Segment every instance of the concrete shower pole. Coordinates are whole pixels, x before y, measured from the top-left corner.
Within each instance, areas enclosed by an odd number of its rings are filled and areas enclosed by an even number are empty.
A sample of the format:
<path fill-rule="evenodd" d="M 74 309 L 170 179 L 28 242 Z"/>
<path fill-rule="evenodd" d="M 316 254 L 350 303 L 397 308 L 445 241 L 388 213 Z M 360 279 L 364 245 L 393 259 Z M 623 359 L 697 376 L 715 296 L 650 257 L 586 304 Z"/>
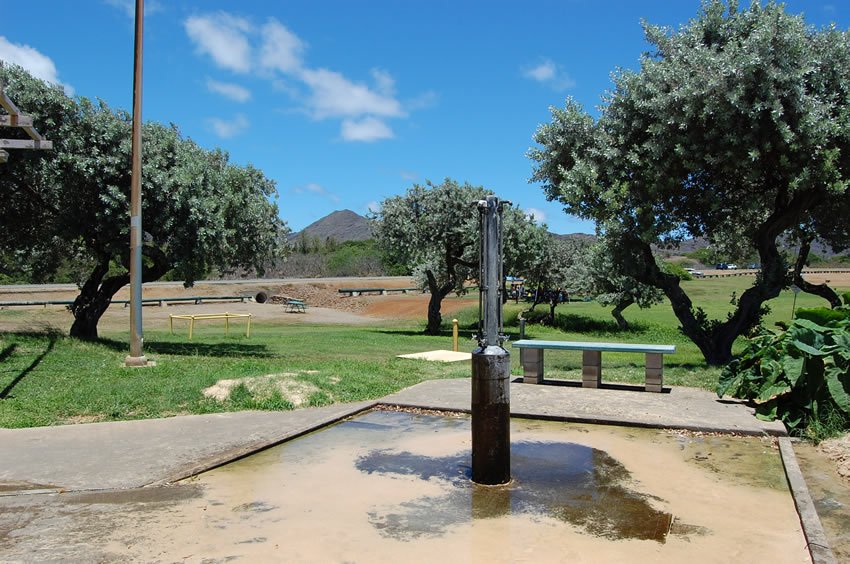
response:
<path fill-rule="evenodd" d="M 503 289 L 501 235 L 502 205 L 510 202 L 501 202 L 493 195 L 477 203 L 481 218 L 481 249 L 480 300 L 478 348 L 472 353 L 472 478 L 474 482 L 486 485 L 498 485 L 510 482 L 510 400 L 509 395 L 510 355 L 502 346 L 502 295 Z"/>

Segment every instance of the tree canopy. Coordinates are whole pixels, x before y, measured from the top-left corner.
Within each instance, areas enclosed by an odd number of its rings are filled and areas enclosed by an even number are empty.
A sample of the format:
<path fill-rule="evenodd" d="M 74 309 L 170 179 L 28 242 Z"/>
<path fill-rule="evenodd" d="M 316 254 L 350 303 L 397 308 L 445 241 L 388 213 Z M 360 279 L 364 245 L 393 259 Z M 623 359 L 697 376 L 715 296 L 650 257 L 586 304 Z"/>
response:
<path fill-rule="evenodd" d="M 53 141 L 54 151 L 15 151 L 0 169 L 0 248 L 3 256 L 13 256 L 21 267 L 47 274 L 68 258 L 85 267 L 80 293 L 71 308 L 75 318 L 70 334 L 88 338 L 97 337 L 97 322 L 116 292 L 129 282 L 129 200 L 131 165 L 131 116 L 125 111 L 110 109 L 104 102 L 69 98 L 60 90 L 34 78 L 18 66 L 2 66 L 0 75 L 9 95 L 23 111 L 32 116 L 41 134 Z M 275 184 L 254 167 L 233 165 L 225 151 L 204 149 L 181 135 L 176 126 L 150 122 L 143 125 L 143 282 L 155 281 L 167 273 L 189 285 L 214 270 L 252 268 L 261 272 L 265 264 L 279 253 L 286 228 L 270 198 L 276 193 Z"/>
<path fill-rule="evenodd" d="M 479 276 L 479 213 L 473 203 L 492 193 L 483 187 L 463 184 L 447 178 L 440 184 L 413 185 L 405 194 L 385 199 L 381 204 L 380 210 L 370 218 L 373 232 L 379 245 L 394 262 L 405 265 L 421 278 L 431 294 L 426 332 L 430 334 L 439 334 L 442 319 L 440 311 L 442 300 L 451 292 L 464 292 L 464 282 Z M 524 272 L 543 237 L 546 228 L 538 226 L 520 210 L 508 207 L 504 209 L 503 222 L 504 270 L 506 274 Z"/>
<path fill-rule="evenodd" d="M 566 211 L 596 221 L 599 230 L 614 242 L 612 259 L 639 282 L 659 288 L 667 295 L 686 335 L 696 343 L 710 364 L 729 362 L 734 339 L 759 323 L 765 302 L 777 296 L 789 281 L 788 269 L 777 248 L 778 238 L 803 225 L 841 249 L 850 243 L 846 221 L 839 220 L 835 210 L 847 209 L 850 161 L 850 34 L 833 28 L 817 31 L 776 3 L 739 8 L 736 2 L 706 1 L 697 17 L 676 31 L 644 23 L 646 37 L 656 50 L 643 56 L 639 71 L 616 71 L 613 91 L 606 96 L 597 120 L 570 99 L 562 109 L 552 109 L 552 121 L 538 128 L 530 157 L 536 162 L 533 180 L 541 181 L 547 197 L 564 203 Z M 753 285 L 744 292 L 728 319 L 711 320 L 690 300 L 675 275 L 664 272 L 653 257 L 651 244 L 673 245 L 687 237 L 705 237 L 715 246 L 739 245 L 758 254 L 762 270 Z"/>

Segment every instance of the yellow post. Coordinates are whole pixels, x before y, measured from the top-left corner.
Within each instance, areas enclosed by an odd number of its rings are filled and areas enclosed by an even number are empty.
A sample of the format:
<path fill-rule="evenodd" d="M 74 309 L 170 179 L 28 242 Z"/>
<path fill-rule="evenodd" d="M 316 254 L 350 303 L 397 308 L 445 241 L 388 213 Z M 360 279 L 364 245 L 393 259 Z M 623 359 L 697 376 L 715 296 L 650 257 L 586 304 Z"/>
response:
<path fill-rule="evenodd" d="M 192 339 L 194 322 L 194 316 L 191 316 L 190 321 L 189 336 L 189 340 L 191 340 Z"/>
<path fill-rule="evenodd" d="M 225 335 L 228 336 L 229 332 L 229 313 L 225 311 Z"/>
<path fill-rule="evenodd" d="M 248 314 L 248 320 L 247 325 L 246 338 L 249 338 L 250 336 L 251 322 L 251 314 Z"/>
<path fill-rule="evenodd" d="M 170 325 L 170 332 L 172 336 L 173 334 L 173 316 L 171 315 L 169 315 Z"/>
<path fill-rule="evenodd" d="M 459 345 L 458 328 L 458 322 L 457 318 L 452 320 L 453 330 L 453 351 L 458 352 Z"/>

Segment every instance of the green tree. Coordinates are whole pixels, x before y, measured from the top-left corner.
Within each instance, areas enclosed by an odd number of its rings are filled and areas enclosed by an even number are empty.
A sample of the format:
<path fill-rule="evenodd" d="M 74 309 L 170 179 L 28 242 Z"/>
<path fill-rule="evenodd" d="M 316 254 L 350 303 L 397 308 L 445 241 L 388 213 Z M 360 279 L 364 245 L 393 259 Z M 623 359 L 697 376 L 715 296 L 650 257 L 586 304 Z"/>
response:
<path fill-rule="evenodd" d="M 384 200 L 379 211 L 370 217 L 371 226 L 378 244 L 391 261 L 411 269 L 415 276 L 422 278 L 431 295 L 429 303 L 426 333 L 438 335 L 442 321 L 440 310 L 442 301 L 450 292 L 463 293 L 465 281 L 478 277 L 479 251 L 479 213 L 474 203 L 492 193 L 482 187 L 462 184 L 448 178 L 438 185 L 428 182 L 424 185 L 413 185 L 404 195 L 392 197 Z M 521 211 L 513 208 L 505 208 L 503 219 L 504 233 L 504 269 L 506 273 L 523 271 L 531 244 L 537 239 L 533 233 L 541 229 Z"/>
<path fill-rule="evenodd" d="M 629 324 L 622 314 L 625 309 L 635 304 L 642 309 L 663 302 L 663 293 L 658 288 L 642 283 L 630 274 L 614 259 L 615 255 L 610 246 L 611 242 L 603 236 L 587 250 L 586 267 L 584 271 L 587 278 L 584 283 L 587 293 L 595 297 L 597 302 L 605 306 L 613 306 L 611 313 L 621 330 L 629 329 Z"/>
<path fill-rule="evenodd" d="M 758 324 L 768 302 L 789 284 L 787 268 L 776 241 L 791 229 L 827 212 L 830 206 L 846 206 L 850 173 L 850 48 L 850 34 L 836 29 L 814 30 L 773 2 L 740 10 L 735 2 L 705 1 L 698 17 L 676 31 L 645 24 L 646 37 L 656 50 L 642 58 L 640 71 L 618 71 L 598 120 L 585 113 L 572 99 L 562 109 L 552 109 L 552 122 L 539 127 L 534 139 L 541 146 L 529 152 L 536 164 L 533 179 L 541 182 L 548 197 L 563 202 L 567 211 L 596 221 L 598 230 L 616 239 L 614 261 L 637 281 L 661 289 L 668 298 L 685 334 L 697 345 L 710 365 L 730 362 L 734 340 Z M 754 284 L 743 293 L 727 320 L 709 320 L 682 288 L 678 277 L 667 273 L 656 263 L 650 246 L 673 244 L 687 237 L 703 237 L 718 249 L 738 245 L 758 255 L 762 269 Z M 846 230 L 836 233 L 837 242 L 846 244 Z"/>
<path fill-rule="evenodd" d="M 562 240 L 545 233 L 545 239 L 539 247 L 533 263 L 525 272 L 526 286 L 534 289 L 534 298 L 529 311 L 533 311 L 539 303 L 546 302 L 550 308 L 544 322 L 555 324 L 555 310 L 565 296 L 572 294 L 587 293 L 589 289 L 587 251 L 591 245 L 585 241 L 569 239 Z"/>
<path fill-rule="evenodd" d="M 29 268 L 52 273 L 61 262 L 58 258 L 73 256 L 79 263 L 91 266 L 80 283 L 81 292 L 70 308 L 75 318 L 70 335 L 96 339 L 98 321 L 118 290 L 129 283 L 129 203 L 131 147 L 131 119 L 127 112 L 111 110 L 104 102 L 95 103 L 85 98 L 71 99 L 58 89 L 34 78 L 19 67 L 0 67 L 0 79 L 6 83 L 6 91 L 24 113 L 32 115 L 41 134 L 55 143 L 53 152 L 17 151 L 0 170 L 0 243 L 4 253 L 14 252 Z M 188 286 L 214 269 L 253 268 L 259 271 L 279 252 L 285 226 L 279 219 L 276 206 L 269 200 L 275 194 L 275 184 L 254 167 L 229 164 L 229 155 L 219 150 L 209 151 L 182 137 L 176 127 L 147 122 L 143 128 L 143 282 L 155 281 L 169 272 Z"/>

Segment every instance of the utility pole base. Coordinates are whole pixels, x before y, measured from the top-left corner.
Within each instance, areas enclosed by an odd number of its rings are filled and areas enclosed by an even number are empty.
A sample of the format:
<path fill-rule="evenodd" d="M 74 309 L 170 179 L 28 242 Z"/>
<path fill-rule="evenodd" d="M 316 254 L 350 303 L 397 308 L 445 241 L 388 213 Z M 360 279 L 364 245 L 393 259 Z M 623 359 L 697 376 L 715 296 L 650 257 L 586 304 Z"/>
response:
<path fill-rule="evenodd" d="M 152 362 L 148 362 L 146 356 L 130 356 L 126 356 L 124 361 L 125 367 L 146 367 L 156 365 Z"/>
<path fill-rule="evenodd" d="M 500 346 L 489 346 L 474 350 L 472 357 L 472 478 L 475 483 L 486 485 L 498 485 L 510 482 L 510 400 L 509 396 L 510 354 Z"/>

